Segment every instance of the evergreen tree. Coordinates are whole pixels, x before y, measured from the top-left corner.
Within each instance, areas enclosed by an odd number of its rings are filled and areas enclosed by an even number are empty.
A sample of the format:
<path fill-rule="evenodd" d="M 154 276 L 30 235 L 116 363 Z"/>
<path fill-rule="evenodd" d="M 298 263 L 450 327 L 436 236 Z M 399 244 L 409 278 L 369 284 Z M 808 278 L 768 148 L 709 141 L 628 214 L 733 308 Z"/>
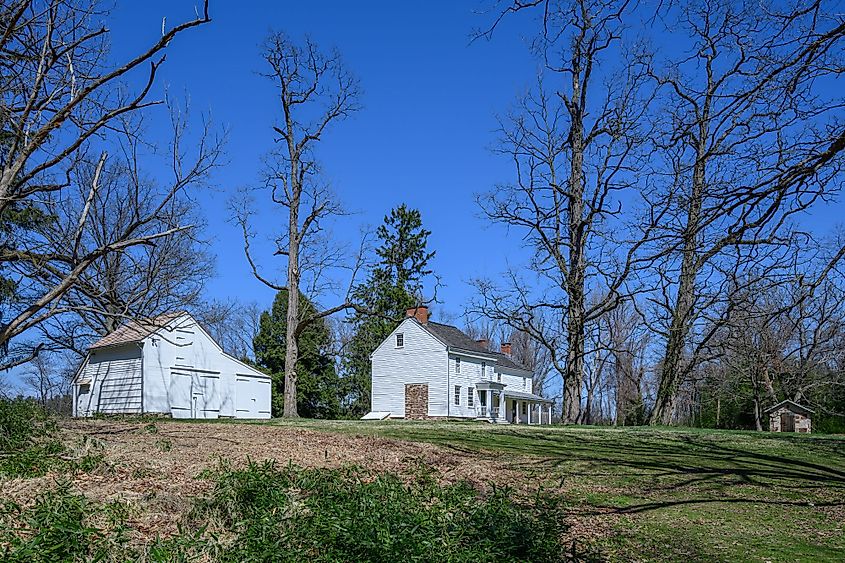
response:
<path fill-rule="evenodd" d="M 297 388 L 297 409 L 301 416 L 312 418 L 333 419 L 339 415 L 338 388 L 338 376 L 331 356 L 328 351 L 332 340 L 330 330 L 324 318 L 320 318 L 308 324 L 298 337 L 299 354 L 297 364 L 298 381 Z M 253 340 L 256 364 L 270 373 L 273 387 L 272 404 L 272 416 L 282 416 L 284 403 L 284 376 L 286 344 L 287 289 L 277 293 L 270 311 L 263 312 L 260 317 L 258 333 Z M 317 313 L 314 304 L 300 293 L 300 313 L 307 318 Z"/>
<path fill-rule="evenodd" d="M 379 260 L 370 272 L 366 282 L 354 288 L 353 299 L 366 313 L 356 313 L 349 320 L 354 328 L 343 362 L 342 393 L 346 416 L 359 417 L 369 411 L 371 378 L 370 355 L 404 317 L 406 310 L 422 303 L 423 282 L 432 272 L 427 266 L 436 253 L 427 251 L 427 243 L 430 232 L 423 228 L 420 212 L 403 204 L 393 209 L 376 232 L 380 245 L 376 251 Z"/>

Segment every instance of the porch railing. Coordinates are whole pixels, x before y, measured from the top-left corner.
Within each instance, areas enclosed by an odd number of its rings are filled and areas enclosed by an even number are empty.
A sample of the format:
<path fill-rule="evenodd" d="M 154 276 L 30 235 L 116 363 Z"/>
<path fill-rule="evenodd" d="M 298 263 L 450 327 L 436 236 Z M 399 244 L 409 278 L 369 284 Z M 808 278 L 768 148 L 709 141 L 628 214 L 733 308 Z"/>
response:
<path fill-rule="evenodd" d="M 486 418 L 486 417 L 497 418 L 499 417 L 499 407 L 489 407 L 482 405 L 476 408 L 478 418 L 479 417 Z"/>

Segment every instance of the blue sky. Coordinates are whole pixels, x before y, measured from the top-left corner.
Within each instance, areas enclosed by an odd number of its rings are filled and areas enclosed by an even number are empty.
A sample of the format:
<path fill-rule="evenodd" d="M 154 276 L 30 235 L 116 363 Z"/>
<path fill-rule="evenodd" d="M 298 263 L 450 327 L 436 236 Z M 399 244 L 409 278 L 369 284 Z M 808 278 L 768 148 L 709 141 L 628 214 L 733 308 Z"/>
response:
<path fill-rule="evenodd" d="M 491 14 L 482 13 L 489 3 L 472 1 L 405 3 L 393 2 L 211 2 L 212 23 L 178 37 L 169 51 L 156 88 L 160 96 L 164 88 L 178 96 L 189 94 L 192 112 L 209 111 L 216 125 L 229 130 L 225 165 L 215 175 L 216 191 L 199 197 L 218 258 L 218 276 L 209 283 L 208 298 L 236 297 L 269 305 L 273 293 L 251 276 L 244 258 L 239 230 L 230 223 L 226 202 L 238 187 L 257 184 L 261 158 L 273 145 L 272 125 L 278 110 L 273 83 L 257 74 L 263 69 L 259 45 L 270 30 L 282 30 L 299 39 L 308 33 L 320 46 L 339 48 L 348 67 L 358 75 L 363 86 L 363 111 L 333 129 L 318 150 L 325 173 L 347 208 L 358 213 L 339 221 L 334 230 L 339 239 L 353 243 L 363 225 L 377 225 L 390 208 L 403 202 L 421 210 L 426 227 L 431 230 L 430 247 L 437 252 L 434 269 L 443 277 L 442 310 L 458 316 L 473 289 L 466 283 L 470 278 L 499 273 L 521 245 L 519 239 L 481 218 L 474 196 L 510 176 L 511 164 L 488 150 L 495 139 L 496 116 L 533 82 L 537 69 L 527 49 L 530 19 L 514 19 L 491 41 L 469 42 L 472 31 L 490 22 Z M 193 17 L 193 2 L 173 1 L 124 2 L 115 8 L 110 19 L 115 61 L 129 55 L 159 36 L 162 16 L 170 26 Z M 274 228 L 273 217 L 263 217 L 262 230 L 269 234 Z"/>
<path fill-rule="evenodd" d="M 339 48 L 347 65 L 362 81 L 364 110 L 333 128 L 317 149 L 326 176 L 347 208 L 356 213 L 339 221 L 334 228 L 336 238 L 354 248 L 363 226 L 376 226 L 391 208 L 403 202 L 421 210 L 426 227 L 431 230 L 430 247 L 437 252 L 433 267 L 443 280 L 440 311 L 458 318 L 474 292 L 468 281 L 476 277 L 495 277 L 511 265 L 525 262 L 520 232 L 510 232 L 482 217 L 474 196 L 514 177 L 512 162 L 490 152 L 496 138 L 496 116 L 535 83 L 538 67 L 527 47 L 541 16 L 537 11 L 506 18 L 491 41 L 469 41 L 473 31 L 492 22 L 494 0 L 438 1 L 419 3 L 378 1 L 360 2 L 211 1 L 212 23 L 179 36 L 169 50 L 156 87 L 156 95 L 189 96 L 193 113 L 209 112 L 215 125 L 228 131 L 225 164 L 214 175 L 215 190 L 198 195 L 217 257 L 217 276 L 208 284 L 208 299 L 235 297 L 269 306 L 273 293 L 250 275 L 243 253 L 240 231 L 231 222 L 227 202 L 239 187 L 259 185 L 261 158 L 273 145 L 272 126 L 279 113 L 274 84 L 257 74 L 264 69 L 259 47 L 270 30 L 284 31 L 296 39 L 308 34 L 321 46 Z M 119 2 L 110 17 L 114 60 L 123 60 L 157 39 L 164 16 L 169 27 L 195 17 L 192 0 Z M 803 225 L 819 233 L 829 233 L 840 220 L 841 202 L 816 207 Z M 657 47 L 688 48 L 688 38 L 667 32 L 650 34 Z M 286 218 L 281 214 L 264 213 L 258 228 L 269 238 Z M 268 245 L 256 251 L 267 267 L 284 268 L 284 260 L 270 258 L 273 250 Z M 334 304 L 337 299 L 326 297 L 323 304 Z"/>

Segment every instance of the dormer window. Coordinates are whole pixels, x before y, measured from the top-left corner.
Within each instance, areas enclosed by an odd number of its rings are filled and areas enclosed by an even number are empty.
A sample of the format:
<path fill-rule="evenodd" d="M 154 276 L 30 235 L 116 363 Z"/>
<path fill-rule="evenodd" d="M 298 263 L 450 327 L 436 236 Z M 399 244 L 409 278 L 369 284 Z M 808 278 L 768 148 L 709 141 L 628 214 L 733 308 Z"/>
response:
<path fill-rule="evenodd" d="M 403 348 L 404 346 L 404 334 L 402 333 L 397 333 L 396 336 L 396 347 L 399 348 Z"/>

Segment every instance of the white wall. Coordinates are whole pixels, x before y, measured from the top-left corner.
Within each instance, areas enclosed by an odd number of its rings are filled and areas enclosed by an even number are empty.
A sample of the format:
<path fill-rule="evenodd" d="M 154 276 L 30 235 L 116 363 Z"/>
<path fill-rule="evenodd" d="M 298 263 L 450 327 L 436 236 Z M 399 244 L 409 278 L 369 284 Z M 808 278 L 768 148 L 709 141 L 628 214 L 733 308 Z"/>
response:
<path fill-rule="evenodd" d="M 79 375 L 81 379 L 92 381 L 87 387 L 89 393 L 81 393 L 79 388 L 75 386 L 75 408 L 76 416 L 89 416 L 95 412 L 118 414 L 133 414 L 141 413 L 142 405 L 142 394 L 141 351 L 136 343 L 122 346 L 93 351 L 89 356 Z"/>
<path fill-rule="evenodd" d="M 447 364 L 446 347 L 413 319 L 405 319 L 372 354 L 371 399 L 371 411 L 390 412 L 392 417 L 405 417 L 404 397 L 406 384 L 417 383 L 427 383 L 429 387 L 429 416 L 444 416 L 438 413 L 445 409 L 446 394 L 445 383 Z M 397 349 L 395 334 L 402 333 L 404 337 L 404 346 Z"/>
<path fill-rule="evenodd" d="M 149 413 L 174 414 L 172 406 L 181 407 L 183 415 L 185 407 L 185 385 L 190 390 L 192 386 L 204 388 L 202 411 L 204 417 L 232 417 L 239 416 L 236 406 L 238 390 L 251 395 L 245 399 L 253 406 L 248 414 L 249 418 L 270 418 L 270 392 L 269 377 L 223 353 L 219 347 L 189 316 L 172 329 L 162 329 L 144 339 L 142 348 L 137 343 L 93 351 L 89 360 L 83 368 L 84 375 L 94 369 L 98 358 L 120 360 L 133 353 L 137 359 L 139 382 L 140 378 L 140 366 L 143 362 L 143 386 L 139 385 L 138 405 L 129 405 L 136 410 L 104 410 L 104 403 L 100 400 L 99 407 L 100 412 L 140 412 L 140 388 L 143 388 L 143 411 Z M 256 385 L 237 385 L 236 380 L 246 378 L 263 382 Z M 184 374 L 178 380 L 174 389 L 174 374 Z M 95 375 L 95 388 L 99 391 L 99 382 Z M 95 403 L 93 410 L 98 410 Z"/>
<path fill-rule="evenodd" d="M 506 369 L 496 365 L 495 359 L 484 359 L 455 352 L 446 353 L 446 346 L 412 319 L 405 319 L 376 350 L 372 355 L 372 378 L 371 411 L 391 412 L 391 417 L 405 417 L 404 398 L 406 384 L 428 383 L 429 402 L 427 415 L 437 417 L 459 417 L 476 418 L 479 396 L 476 386 L 479 381 L 497 381 L 497 371 L 502 373 L 501 381 L 512 390 L 531 392 L 530 379 L 527 387 L 520 371 Z M 404 347 L 396 348 L 396 333 L 404 334 Z M 469 406 L 467 393 L 469 387 L 473 387 L 474 407 Z M 457 405 L 454 400 L 454 389 L 456 385 L 460 386 L 460 401 Z M 456 372 L 456 358 L 461 358 L 461 372 Z"/>
<path fill-rule="evenodd" d="M 456 417 L 466 417 L 475 418 L 477 412 L 476 407 L 480 404 L 479 394 L 476 388 L 477 383 L 481 381 L 495 381 L 495 360 L 485 360 L 452 352 L 449 356 L 449 405 L 448 410 L 444 409 L 440 415 Z M 473 408 L 468 406 L 467 393 L 468 387 L 472 387 L 475 399 Z M 454 399 L 454 389 L 455 385 L 461 385 L 460 404 L 456 405 Z M 456 371 L 456 360 L 459 356 L 461 360 L 461 371 L 459 375 Z M 482 375 L 482 364 L 484 364 L 484 375 Z M 487 404 L 488 408 L 492 405 Z"/>
<path fill-rule="evenodd" d="M 190 371 L 201 375 L 219 374 L 215 392 L 220 398 L 209 398 L 219 410 L 219 416 L 228 417 L 240 416 L 236 410 L 237 378 L 253 378 L 269 382 L 269 377 L 223 353 L 219 347 L 193 320 L 178 323 L 174 330 L 163 330 L 145 339 L 144 352 L 146 379 L 149 383 L 145 389 L 145 411 L 170 413 L 171 369 Z M 245 392 L 265 394 L 254 397 L 257 411 L 250 412 L 251 417 L 270 418 L 270 385 L 243 385 L 239 387 Z"/>
<path fill-rule="evenodd" d="M 502 373 L 501 382 L 507 386 L 505 390 L 533 393 L 532 385 L 530 376 L 527 377 L 523 375 L 521 371 L 509 369 L 502 366 L 497 366 L 497 372 Z"/>

